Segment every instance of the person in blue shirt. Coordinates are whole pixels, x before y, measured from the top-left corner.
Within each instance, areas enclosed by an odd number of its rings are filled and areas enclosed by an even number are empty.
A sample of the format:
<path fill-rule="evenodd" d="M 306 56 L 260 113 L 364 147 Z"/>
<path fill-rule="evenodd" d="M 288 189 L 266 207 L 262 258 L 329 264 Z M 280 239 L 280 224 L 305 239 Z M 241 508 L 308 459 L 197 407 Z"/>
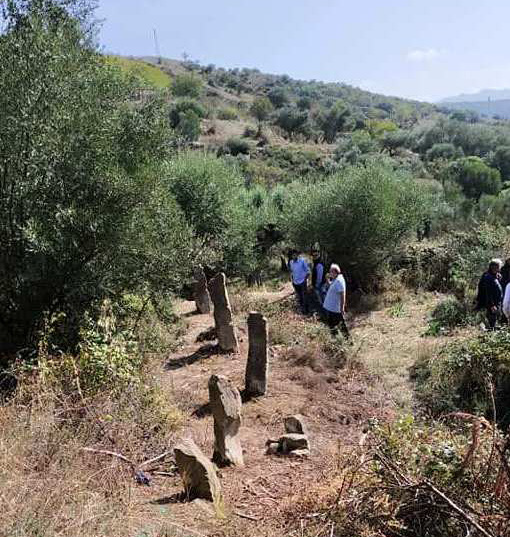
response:
<path fill-rule="evenodd" d="M 291 279 L 295 292 L 300 310 L 303 314 L 307 314 L 308 310 L 306 296 L 307 292 L 308 278 L 310 274 L 310 270 L 307 262 L 301 255 L 300 257 L 295 249 L 290 252 L 289 270 L 291 274 Z"/>
<path fill-rule="evenodd" d="M 333 335 L 337 335 L 339 324 L 345 338 L 349 340 L 350 336 L 345 320 L 346 288 L 346 283 L 340 268 L 337 264 L 332 264 L 330 268 L 331 282 L 324 300 L 323 307 L 327 314 L 327 322 Z"/>

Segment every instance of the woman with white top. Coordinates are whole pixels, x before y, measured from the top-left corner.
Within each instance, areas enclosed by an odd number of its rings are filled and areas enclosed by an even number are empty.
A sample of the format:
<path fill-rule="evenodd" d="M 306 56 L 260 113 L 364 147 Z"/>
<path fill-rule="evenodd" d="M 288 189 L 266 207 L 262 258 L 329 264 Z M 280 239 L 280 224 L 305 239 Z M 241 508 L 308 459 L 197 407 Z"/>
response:
<path fill-rule="evenodd" d="M 327 314 L 327 322 L 334 336 L 338 333 L 339 324 L 343 334 L 348 339 L 350 336 L 344 317 L 345 312 L 346 294 L 346 283 L 339 266 L 333 263 L 330 268 L 330 273 L 332 278 L 326 296 L 324 300 L 323 307 Z"/>

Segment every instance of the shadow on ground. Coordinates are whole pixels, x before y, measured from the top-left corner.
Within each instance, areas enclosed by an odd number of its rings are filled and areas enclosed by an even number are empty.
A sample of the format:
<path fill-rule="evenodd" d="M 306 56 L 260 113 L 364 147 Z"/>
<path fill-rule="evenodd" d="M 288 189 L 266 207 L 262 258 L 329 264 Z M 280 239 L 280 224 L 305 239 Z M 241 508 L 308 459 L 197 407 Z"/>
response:
<path fill-rule="evenodd" d="M 188 366 L 202 360 L 209 358 L 214 355 L 220 353 L 219 345 L 213 344 L 208 344 L 201 347 L 192 354 L 168 360 L 165 365 L 165 370 L 176 370 L 186 366 Z"/>

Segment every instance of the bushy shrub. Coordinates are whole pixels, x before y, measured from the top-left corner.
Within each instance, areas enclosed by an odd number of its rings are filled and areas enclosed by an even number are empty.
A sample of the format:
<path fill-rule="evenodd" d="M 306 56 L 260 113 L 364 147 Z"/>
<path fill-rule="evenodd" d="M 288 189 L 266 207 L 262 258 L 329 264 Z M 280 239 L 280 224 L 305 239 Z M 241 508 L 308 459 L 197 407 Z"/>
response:
<path fill-rule="evenodd" d="M 478 157 L 471 156 L 459 160 L 451 164 L 449 171 L 449 176 L 460 185 L 467 197 L 478 201 L 483 194 L 496 194 L 501 190 L 502 186 L 500 172 L 488 166 Z"/>
<path fill-rule="evenodd" d="M 176 97 L 180 97 L 199 98 L 202 91 L 203 85 L 203 80 L 197 75 L 193 73 L 185 73 L 183 74 L 176 75 L 172 81 L 171 88 L 172 94 Z"/>
<path fill-rule="evenodd" d="M 127 105 L 136 85 L 94 50 L 78 21 L 63 7 L 79 3 L 27 2 L 21 11 L 16 11 L 21 3 L 11 2 L 6 5 L 5 30 L 0 39 L 0 123 L 2 134 L 0 141 L 0 167 L 3 177 L 0 190 L 0 347 L 15 350 L 27 345 L 32 345 L 46 312 L 65 311 L 76 329 L 85 311 L 97 300 L 141 285 L 122 258 L 139 235 L 135 217 L 152 193 L 153 182 L 144 179 L 152 172 L 155 161 L 166 154 L 168 135 L 164 105 L 157 99 L 141 105 Z M 70 336 L 70 344 L 77 342 L 75 333 Z M 149 268 L 157 272 L 157 264 Z"/>
<path fill-rule="evenodd" d="M 242 154 L 246 155 L 250 153 L 250 146 L 249 142 L 241 138 L 237 137 L 232 137 L 227 140 L 222 148 L 220 153 L 225 154 L 229 154 L 235 156 Z"/>
<path fill-rule="evenodd" d="M 497 421 L 506 428 L 510 423 L 510 330 L 501 330 L 494 332 L 490 332 L 468 340 L 447 345 L 438 356 L 434 356 L 416 364 L 414 372 L 420 399 L 427 408 L 435 414 L 460 410 L 474 413 L 486 417 L 493 418 L 491 390 L 493 390 Z"/>
<path fill-rule="evenodd" d="M 217 111 L 217 118 L 221 120 L 229 120 L 233 121 L 238 119 L 238 112 L 235 108 L 231 107 L 227 107 L 229 108 L 222 108 Z"/>
<path fill-rule="evenodd" d="M 172 105 L 170 109 L 169 116 L 170 126 L 175 129 L 179 124 L 181 118 L 181 114 L 188 112 L 193 112 L 198 118 L 202 119 L 206 117 L 207 113 L 203 106 L 197 101 L 193 99 L 187 98 L 182 98 Z"/>
<path fill-rule="evenodd" d="M 286 211 L 288 235 L 295 244 L 303 248 L 316 244 L 326 251 L 332 261 L 339 263 L 348 276 L 359 284 L 374 289 L 378 287 L 378 273 L 394 250 L 416 226 L 421 219 L 425 208 L 425 198 L 416 182 L 409 176 L 382 165 L 373 163 L 364 168 L 350 168 L 319 183 L 304 187 L 298 184 L 293 185 Z"/>
<path fill-rule="evenodd" d="M 431 314 L 428 323 L 429 327 L 427 331 L 427 335 L 438 335 L 459 326 L 467 325 L 474 319 L 473 308 L 464 301 L 459 300 L 457 297 L 448 297 L 440 302 L 434 309 Z"/>
<path fill-rule="evenodd" d="M 179 114 L 179 122 L 176 129 L 176 133 L 183 139 L 186 141 L 191 142 L 198 140 L 201 131 L 200 126 L 200 119 L 194 111 L 188 110 Z"/>

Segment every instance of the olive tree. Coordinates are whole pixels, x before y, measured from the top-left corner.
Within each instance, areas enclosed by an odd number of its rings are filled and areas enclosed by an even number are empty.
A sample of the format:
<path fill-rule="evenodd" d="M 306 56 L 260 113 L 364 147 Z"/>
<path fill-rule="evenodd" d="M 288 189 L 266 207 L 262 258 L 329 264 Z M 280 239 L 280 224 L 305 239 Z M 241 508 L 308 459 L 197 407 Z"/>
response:
<path fill-rule="evenodd" d="M 160 270 L 157 262 L 141 270 L 140 261 L 144 258 L 143 245 L 154 241 L 155 228 L 140 223 L 151 219 L 147 213 L 153 205 L 155 184 L 150 178 L 151 169 L 166 147 L 167 117 L 162 104 L 156 100 L 140 106 L 129 102 L 134 86 L 119 70 L 105 62 L 92 46 L 87 29 L 87 2 L 67 0 L 11 0 L 3 5 L 4 29 L 0 37 L 0 196 L 0 346 L 13 350 L 32 344 L 45 316 L 62 311 L 76 329 L 83 314 L 95 301 L 143 286 L 149 270 Z M 174 211 L 174 225 L 185 221 Z M 140 239 L 143 227 L 148 241 Z M 177 243 L 174 256 L 179 257 L 180 247 Z"/>

